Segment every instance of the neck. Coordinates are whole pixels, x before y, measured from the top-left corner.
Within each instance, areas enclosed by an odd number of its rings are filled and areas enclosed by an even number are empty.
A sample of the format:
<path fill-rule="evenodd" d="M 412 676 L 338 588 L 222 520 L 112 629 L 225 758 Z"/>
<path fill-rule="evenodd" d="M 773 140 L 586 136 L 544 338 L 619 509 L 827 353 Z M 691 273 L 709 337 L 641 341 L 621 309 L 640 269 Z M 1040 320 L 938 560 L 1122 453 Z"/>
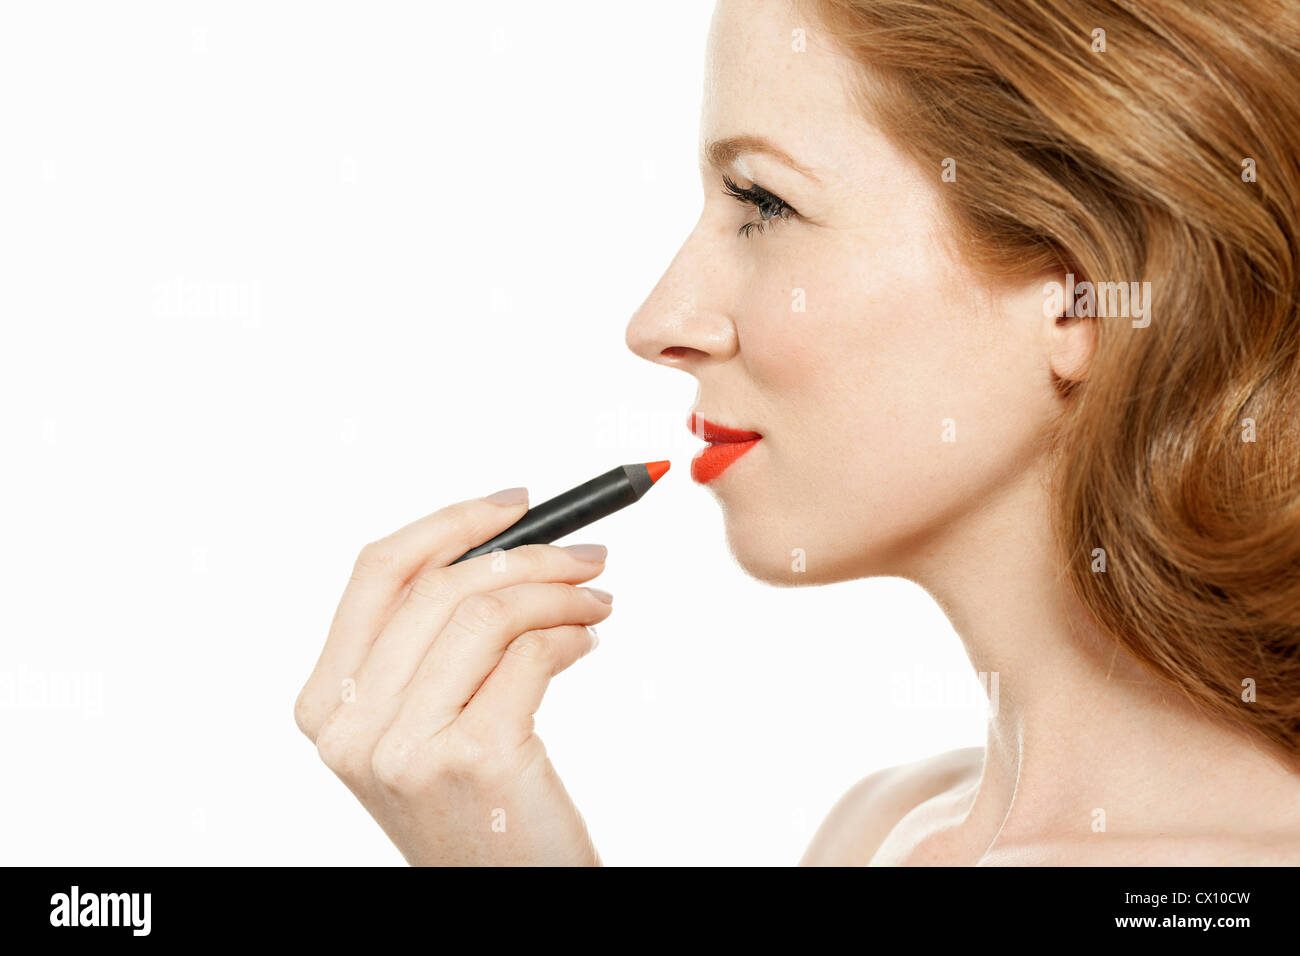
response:
<path fill-rule="evenodd" d="M 947 526 L 941 539 L 930 542 L 906 576 L 925 587 L 944 610 L 965 647 L 974 669 L 989 674 L 990 712 L 984 770 L 961 825 L 971 850 L 977 854 L 1050 840 L 1096 840 L 1102 832 L 1130 836 L 1218 833 L 1217 827 L 1242 827 L 1242 808 L 1260 800 L 1296 801 L 1296 778 L 1261 742 L 1198 714 L 1176 688 L 1151 674 L 1100 629 L 1070 591 L 1051 533 L 1048 496 L 1040 474 L 1030 473 L 965 520 Z"/>

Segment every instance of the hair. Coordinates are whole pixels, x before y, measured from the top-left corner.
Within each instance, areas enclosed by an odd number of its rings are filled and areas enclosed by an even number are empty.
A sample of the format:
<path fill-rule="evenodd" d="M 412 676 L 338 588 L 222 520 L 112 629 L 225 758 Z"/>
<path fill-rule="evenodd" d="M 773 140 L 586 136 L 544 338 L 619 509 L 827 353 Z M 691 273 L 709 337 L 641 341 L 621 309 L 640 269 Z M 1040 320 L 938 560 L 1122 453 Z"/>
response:
<path fill-rule="evenodd" d="M 1204 713 L 1265 737 L 1293 757 L 1300 753 L 1300 266 L 1300 10 L 1285 1 L 1227 0 L 1194 4 L 1173 0 L 813 0 L 816 14 L 857 67 L 854 91 L 868 119 L 938 179 L 946 159 L 957 175 L 941 189 L 946 212 L 970 261 L 997 276 L 1073 272 L 1079 281 L 1152 283 L 1150 326 L 1137 328 L 1128 318 L 1097 317 L 1096 348 L 1085 375 L 1069 388 L 1054 442 L 1054 528 L 1070 586 L 1101 628 L 1150 670 L 1179 689 Z"/>

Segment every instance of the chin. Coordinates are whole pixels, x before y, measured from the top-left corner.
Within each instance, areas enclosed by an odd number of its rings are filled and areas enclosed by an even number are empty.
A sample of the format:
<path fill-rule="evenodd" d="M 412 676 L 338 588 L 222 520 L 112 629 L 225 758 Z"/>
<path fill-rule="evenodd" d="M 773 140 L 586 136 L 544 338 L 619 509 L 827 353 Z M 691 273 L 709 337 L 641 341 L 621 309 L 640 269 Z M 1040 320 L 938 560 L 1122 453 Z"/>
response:
<path fill-rule="evenodd" d="M 872 570 L 869 555 L 859 551 L 844 553 L 842 540 L 833 544 L 814 541 L 798 544 L 777 544 L 796 540 L 799 536 L 791 529 L 781 529 L 740 522 L 727 514 L 726 521 L 728 547 L 733 558 L 748 575 L 767 584 L 783 587 L 796 587 L 821 585 L 886 573 L 882 570 Z M 796 554 L 796 548 L 802 549 L 802 555 Z"/>

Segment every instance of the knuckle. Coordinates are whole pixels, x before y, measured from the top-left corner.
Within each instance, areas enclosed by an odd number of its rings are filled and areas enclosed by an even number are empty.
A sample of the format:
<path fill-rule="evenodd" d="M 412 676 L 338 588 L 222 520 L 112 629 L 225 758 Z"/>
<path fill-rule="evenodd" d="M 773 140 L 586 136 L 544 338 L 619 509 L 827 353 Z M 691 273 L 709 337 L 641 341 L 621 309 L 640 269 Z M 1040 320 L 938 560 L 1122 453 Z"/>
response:
<path fill-rule="evenodd" d="M 456 589 L 449 576 L 443 568 L 432 568 L 420 572 L 411 580 L 410 593 L 432 603 L 443 604 L 452 602 L 456 594 Z"/>
<path fill-rule="evenodd" d="M 437 772 L 442 776 L 460 778 L 482 777 L 489 776 L 496 763 L 494 757 L 495 749 L 490 744 L 462 731 L 454 731 L 440 736 L 435 760 Z"/>
<path fill-rule="evenodd" d="M 410 792 L 418 789 L 427 783 L 427 768 L 423 767 L 418 758 L 416 741 L 387 735 L 378 742 L 371 757 L 371 773 L 378 784 L 387 790 L 395 792 Z"/>
<path fill-rule="evenodd" d="M 582 620 L 587 620 L 586 615 L 592 613 L 594 602 L 590 593 L 580 586 L 566 583 L 553 585 L 560 590 L 556 598 L 568 612 L 573 614 Z"/>
<path fill-rule="evenodd" d="M 548 545 L 530 545 L 515 549 L 509 555 L 521 565 L 521 569 L 526 577 L 534 577 L 539 576 L 546 572 L 551 565 L 551 552 L 556 549 Z"/>
<path fill-rule="evenodd" d="M 302 689 L 296 699 L 294 706 L 294 721 L 302 733 L 310 739 L 314 741 L 318 727 L 317 709 L 314 697 L 310 692 L 310 687 L 308 686 Z"/>
<path fill-rule="evenodd" d="M 363 745 L 341 720 L 331 717 L 321 729 L 316 741 L 318 754 L 323 763 L 340 777 L 346 780 L 358 780 L 364 777 L 369 768 L 369 757 Z"/>
<path fill-rule="evenodd" d="M 391 573 L 396 565 L 397 560 L 391 539 L 386 537 L 366 544 L 360 551 L 354 563 L 353 578 L 364 578 Z"/>
<path fill-rule="evenodd" d="M 556 655 L 554 646 L 548 635 L 539 630 L 532 630 L 524 633 L 513 640 L 506 649 L 507 653 L 531 662 L 553 662 Z"/>
<path fill-rule="evenodd" d="M 479 502 L 471 500 L 457 503 L 446 507 L 439 513 L 438 530 L 443 538 L 451 540 L 464 540 L 472 537 L 476 529 L 475 515 L 479 513 Z"/>
<path fill-rule="evenodd" d="M 566 598 L 570 601 L 574 601 L 581 602 L 582 606 L 586 607 L 590 605 L 593 595 L 581 585 L 564 584 Z"/>
<path fill-rule="evenodd" d="M 500 626 L 509 620 L 511 612 L 510 602 L 499 594 L 491 592 L 479 592 L 466 597 L 458 606 L 454 616 L 458 625 L 468 630 L 476 632 L 489 631 Z"/>

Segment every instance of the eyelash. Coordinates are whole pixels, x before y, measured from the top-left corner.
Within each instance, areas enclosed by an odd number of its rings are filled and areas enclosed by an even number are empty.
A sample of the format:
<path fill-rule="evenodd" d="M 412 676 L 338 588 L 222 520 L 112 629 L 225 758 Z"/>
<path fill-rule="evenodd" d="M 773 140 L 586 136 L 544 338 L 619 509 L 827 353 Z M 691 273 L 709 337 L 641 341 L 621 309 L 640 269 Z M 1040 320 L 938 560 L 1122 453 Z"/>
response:
<path fill-rule="evenodd" d="M 766 223 L 773 220 L 785 220 L 798 214 L 796 210 L 779 197 L 756 184 L 744 188 L 740 187 L 732 179 L 723 175 L 724 193 L 758 210 L 761 219 L 743 224 L 738 231 L 739 235 L 749 237 L 756 231 L 760 234 L 765 231 Z"/>

